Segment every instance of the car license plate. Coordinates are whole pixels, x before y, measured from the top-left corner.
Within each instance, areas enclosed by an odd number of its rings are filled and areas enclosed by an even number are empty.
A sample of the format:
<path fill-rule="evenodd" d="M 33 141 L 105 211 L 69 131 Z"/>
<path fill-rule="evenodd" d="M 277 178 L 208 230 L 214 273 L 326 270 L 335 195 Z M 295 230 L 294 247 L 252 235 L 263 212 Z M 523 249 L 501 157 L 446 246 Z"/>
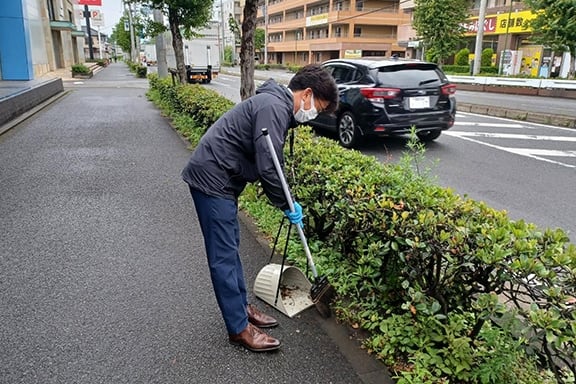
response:
<path fill-rule="evenodd" d="M 410 97 L 409 100 L 409 105 L 410 109 L 419 109 L 430 108 L 430 100 L 429 96 L 419 96 L 417 97 Z"/>

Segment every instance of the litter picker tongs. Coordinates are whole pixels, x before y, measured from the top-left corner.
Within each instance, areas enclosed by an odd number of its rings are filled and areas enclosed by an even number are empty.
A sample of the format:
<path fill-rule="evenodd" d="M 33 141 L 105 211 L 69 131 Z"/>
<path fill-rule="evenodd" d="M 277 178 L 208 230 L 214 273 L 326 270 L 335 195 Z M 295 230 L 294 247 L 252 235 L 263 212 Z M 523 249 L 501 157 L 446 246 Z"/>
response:
<path fill-rule="evenodd" d="M 314 280 L 310 292 L 311 299 L 322 316 L 326 317 L 330 317 L 330 310 L 329 305 L 335 293 L 334 289 L 330 284 L 326 276 L 319 276 L 306 239 L 303 229 L 300 225 L 295 225 L 306 256 L 308 265 L 312 273 Z M 283 191 L 291 212 L 295 212 L 293 200 L 281 166 L 267 128 L 263 128 L 262 133 L 266 141 L 275 169 L 280 180 Z"/>

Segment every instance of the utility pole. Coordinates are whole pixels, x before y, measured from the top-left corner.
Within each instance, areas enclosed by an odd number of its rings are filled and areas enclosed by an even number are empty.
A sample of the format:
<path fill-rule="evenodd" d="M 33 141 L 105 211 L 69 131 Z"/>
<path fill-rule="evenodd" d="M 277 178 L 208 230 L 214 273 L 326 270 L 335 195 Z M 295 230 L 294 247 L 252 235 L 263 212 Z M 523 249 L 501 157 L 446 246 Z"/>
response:
<path fill-rule="evenodd" d="M 265 29 L 264 53 L 264 64 L 268 64 L 268 0 L 264 0 L 264 8 L 263 13 L 264 17 Z"/>
<path fill-rule="evenodd" d="M 131 61 L 135 63 L 137 60 L 137 55 L 135 42 L 135 38 L 133 22 L 132 13 L 131 3 L 130 2 L 126 3 L 125 1 L 125 9 L 127 4 L 128 6 L 128 11 L 127 9 L 128 14 L 130 33 L 131 53 L 130 57 Z"/>
<path fill-rule="evenodd" d="M 220 63 L 223 63 L 225 59 L 225 40 L 226 42 L 225 35 L 225 28 L 224 17 L 223 2 L 224 1 L 220 0 L 220 14 L 221 24 L 220 22 L 222 33 L 222 38 L 220 54 Z"/>
<path fill-rule="evenodd" d="M 84 12 L 83 14 L 86 20 L 86 25 L 88 38 L 89 56 L 90 60 L 94 60 L 93 51 L 93 45 L 91 32 L 90 17 L 90 12 L 88 6 L 89 5 L 84 5 Z"/>
<path fill-rule="evenodd" d="M 504 43 L 504 48 L 500 55 L 500 59 L 499 68 L 498 74 L 501 75 L 503 71 L 504 61 L 507 60 L 511 60 L 511 55 L 510 58 L 507 52 L 508 50 L 509 28 L 510 30 L 511 12 L 512 14 L 514 0 L 510 0 L 510 4 L 508 14 L 506 26 L 505 38 Z"/>
<path fill-rule="evenodd" d="M 156 50 L 157 66 L 158 74 L 159 78 L 164 78 L 168 76 L 167 62 L 166 57 L 166 49 L 164 39 L 164 33 L 161 33 L 156 36 Z M 164 18 L 161 9 L 153 9 L 153 18 L 156 23 L 160 23 L 164 24 Z"/>
<path fill-rule="evenodd" d="M 487 0 L 481 0 L 478 23 L 478 28 L 476 36 L 475 48 L 474 55 L 473 68 L 472 75 L 475 76 L 480 72 L 481 63 L 482 47 L 486 10 L 487 4 Z"/>

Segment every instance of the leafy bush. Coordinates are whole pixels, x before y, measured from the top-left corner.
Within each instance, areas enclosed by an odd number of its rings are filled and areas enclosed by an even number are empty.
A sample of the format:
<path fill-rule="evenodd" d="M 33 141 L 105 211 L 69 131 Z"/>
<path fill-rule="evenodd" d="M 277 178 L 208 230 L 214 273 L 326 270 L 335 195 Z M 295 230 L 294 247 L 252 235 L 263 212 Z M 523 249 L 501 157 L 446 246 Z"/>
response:
<path fill-rule="evenodd" d="M 457 74 L 469 74 L 470 72 L 470 66 L 468 65 L 461 65 L 463 66 L 457 65 L 443 65 L 442 69 L 445 73 L 450 74 L 450 73 Z"/>
<path fill-rule="evenodd" d="M 212 90 L 206 88 L 199 84 L 179 84 L 173 85 L 170 79 L 160 79 L 155 73 L 149 76 L 150 87 L 149 96 L 162 107 L 165 113 L 174 118 L 181 118 L 180 121 L 184 123 L 181 127 L 187 137 L 201 137 L 207 128 L 211 126 L 223 113 L 232 108 L 234 104 L 229 100 L 219 95 Z"/>
<path fill-rule="evenodd" d="M 268 70 L 270 69 L 270 65 L 268 64 L 257 64 L 256 66 L 255 64 L 255 69 L 262 70 Z"/>
<path fill-rule="evenodd" d="M 72 64 L 71 70 L 73 74 L 82 74 L 87 75 L 91 73 L 91 69 L 85 65 L 83 64 L 74 64 L 73 66 Z"/>
<path fill-rule="evenodd" d="M 492 58 L 494 54 L 494 50 L 491 48 L 487 48 L 482 51 L 481 62 L 481 66 L 486 67 L 492 67 Z"/>
<path fill-rule="evenodd" d="M 465 66 L 469 65 L 469 59 L 470 51 L 468 48 L 464 48 L 462 49 L 456 53 L 455 58 L 455 65 L 460 66 Z"/>
<path fill-rule="evenodd" d="M 482 66 L 480 70 L 480 73 L 483 74 L 498 74 L 498 68 L 494 66 Z"/>
<path fill-rule="evenodd" d="M 293 192 L 305 208 L 305 229 L 319 272 L 328 276 L 339 295 L 333 307 L 339 319 L 368 332 L 364 345 L 391 368 L 400 383 L 573 383 L 576 370 L 576 314 L 572 305 L 576 284 L 576 250 L 562 230 L 540 230 L 532 224 L 510 220 L 505 212 L 494 210 L 483 203 L 461 197 L 428 181 L 419 164 L 423 148 L 414 144 L 399 164 L 383 164 L 354 150 L 345 150 L 330 139 L 314 136 L 310 129 L 297 129 L 294 155 L 285 160 Z M 212 123 L 234 104 L 202 86 L 175 85 L 151 75 L 149 96 L 164 109 L 168 108 L 179 130 L 195 143 Z M 251 213 L 262 232 L 273 237 L 283 214 L 265 202 L 259 185 L 250 185 L 240 199 L 241 208 Z M 289 239 L 288 251 L 291 262 L 305 268 L 305 262 L 298 238 Z"/>
<path fill-rule="evenodd" d="M 136 67 L 135 71 L 138 78 L 146 78 L 147 72 L 147 67 L 145 66 L 140 65 Z"/>

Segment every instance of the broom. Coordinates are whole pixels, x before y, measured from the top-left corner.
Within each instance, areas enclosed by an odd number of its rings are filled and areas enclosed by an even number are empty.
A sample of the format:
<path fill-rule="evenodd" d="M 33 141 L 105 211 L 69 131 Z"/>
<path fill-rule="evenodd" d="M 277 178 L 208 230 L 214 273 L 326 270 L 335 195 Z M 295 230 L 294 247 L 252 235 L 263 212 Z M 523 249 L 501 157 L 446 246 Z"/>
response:
<path fill-rule="evenodd" d="M 300 225 L 295 225 L 303 247 L 305 252 L 306 257 L 314 278 L 310 293 L 311 299 L 319 313 L 325 318 L 330 317 L 331 313 L 330 308 L 330 304 L 336 292 L 329 282 L 326 276 L 319 276 L 316 269 L 307 241 L 302 228 Z M 267 128 L 263 128 L 262 133 L 267 143 L 276 171 L 281 182 L 282 188 L 291 212 L 295 212 L 295 210 L 290 191 L 288 186 Z"/>

